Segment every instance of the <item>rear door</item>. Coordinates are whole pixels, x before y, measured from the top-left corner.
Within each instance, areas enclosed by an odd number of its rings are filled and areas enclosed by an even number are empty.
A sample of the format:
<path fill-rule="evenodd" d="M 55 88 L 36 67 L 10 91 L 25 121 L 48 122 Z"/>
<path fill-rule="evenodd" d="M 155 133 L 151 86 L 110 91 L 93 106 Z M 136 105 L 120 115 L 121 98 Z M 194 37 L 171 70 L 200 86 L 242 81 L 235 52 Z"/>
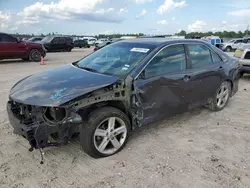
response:
<path fill-rule="evenodd" d="M 221 58 L 213 51 L 204 44 L 186 44 L 185 46 L 186 48 L 188 64 L 187 74 L 190 79 L 191 88 L 192 86 L 191 92 L 187 93 L 187 97 L 190 102 L 189 106 L 190 108 L 194 107 L 199 106 L 206 103 L 208 99 L 214 95 L 217 89 L 220 85 L 223 77 L 225 76 L 224 73 L 223 62 Z"/>
<path fill-rule="evenodd" d="M 163 48 L 149 63 L 145 68 L 139 75 L 137 79 L 135 80 L 134 85 L 138 107 L 139 115 L 141 119 L 141 125 L 153 122 L 159 120 L 163 119 L 168 116 L 175 114 L 183 110 L 186 106 L 185 99 L 185 90 L 189 87 L 185 80 L 186 70 L 186 58 L 185 56 L 184 45 L 179 45 L 175 45 Z"/>

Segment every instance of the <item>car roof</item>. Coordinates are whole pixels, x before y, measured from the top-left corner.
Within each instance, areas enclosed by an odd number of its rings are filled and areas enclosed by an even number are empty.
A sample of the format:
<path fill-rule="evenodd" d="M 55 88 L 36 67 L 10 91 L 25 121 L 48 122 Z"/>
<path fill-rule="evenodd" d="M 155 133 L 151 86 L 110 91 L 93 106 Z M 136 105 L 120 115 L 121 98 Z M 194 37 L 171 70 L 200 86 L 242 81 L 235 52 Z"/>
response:
<path fill-rule="evenodd" d="M 146 44 L 154 45 L 155 47 L 165 45 L 180 43 L 200 43 L 207 44 L 207 42 L 203 40 L 197 39 L 182 39 L 166 38 L 155 38 L 151 37 L 153 38 L 143 38 L 129 39 L 123 40 L 119 42 L 131 43 L 135 43 Z"/>

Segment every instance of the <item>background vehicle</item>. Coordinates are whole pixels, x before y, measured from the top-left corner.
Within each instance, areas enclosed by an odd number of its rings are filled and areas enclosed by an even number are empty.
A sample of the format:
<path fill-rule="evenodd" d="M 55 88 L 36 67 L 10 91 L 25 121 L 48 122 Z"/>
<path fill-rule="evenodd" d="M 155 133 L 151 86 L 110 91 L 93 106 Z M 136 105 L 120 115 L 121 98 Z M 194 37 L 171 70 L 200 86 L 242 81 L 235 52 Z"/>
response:
<path fill-rule="evenodd" d="M 225 51 L 229 52 L 237 49 L 237 44 L 242 43 L 243 41 L 243 39 L 241 38 L 237 39 L 233 39 L 225 43 L 221 43 L 220 46 L 220 48 L 224 51 Z"/>
<path fill-rule="evenodd" d="M 110 156 L 120 151 L 125 145 L 130 131 L 142 126 L 164 119 L 169 116 L 200 106 L 207 105 L 211 110 L 218 111 L 223 109 L 227 105 L 228 99 L 237 92 L 239 67 L 238 60 L 230 57 L 215 47 L 201 40 L 170 40 L 157 38 L 138 39 L 126 40 L 109 45 L 89 55 L 77 62 L 52 70 L 32 75 L 19 82 L 11 89 L 7 106 L 10 121 L 16 133 L 24 136 L 35 149 L 55 145 L 48 142 L 48 137 L 56 133 L 58 142 L 71 139 L 74 133 L 80 133 L 80 142 L 85 152 L 94 158 Z M 19 109 L 27 109 L 23 115 Z"/>
<path fill-rule="evenodd" d="M 21 58 L 24 60 L 29 60 L 34 61 L 36 62 L 41 60 L 41 56 L 45 57 L 46 54 L 45 49 L 42 44 L 29 42 L 23 41 L 5 33 L 0 33 L 0 60 L 3 59 L 10 59 Z"/>
<path fill-rule="evenodd" d="M 74 47 L 77 47 L 82 48 L 82 47 L 86 48 L 90 48 L 90 46 L 87 41 L 88 40 L 84 40 L 76 39 L 78 40 L 74 40 Z"/>
<path fill-rule="evenodd" d="M 94 45 L 97 40 L 96 38 L 92 37 L 84 37 L 80 39 L 87 40 L 87 43 L 90 45 Z"/>
<path fill-rule="evenodd" d="M 107 39 L 108 38 L 102 38 L 104 39 L 99 39 L 95 42 L 95 46 L 99 44 L 103 43 L 107 42 L 106 43 L 111 40 Z"/>
<path fill-rule="evenodd" d="M 95 46 L 94 51 L 96 51 L 112 43 L 118 42 L 119 41 L 124 40 L 126 39 L 115 38 L 113 39 L 112 39 L 109 41 L 104 42 L 96 45 L 96 48 Z"/>
<path fill-rule="evenodd" d="M 32 37 L 30 38 L 26 41 L 36 42 L 40 41 L 44 38 L 42 37 Z"/>
<path fill-rule="evenodd" d="M 222 42 L 222 38 L 221 40 L 220 37 L 216 36 L 206 36 L 208 37 L 204 37 L 200 38 L 208 42 L 214 46 L 218 48 L 219 48 Z"/>
<path fill-rule="evenodd" d="M 250 44 L 243 46 L 245 47 L 239 48 L 237 49 L 234 54 L 234 57 L 239 58 L 239 61 L 242 66 L 240 70 L 241 70 L 241 76 L 242 76 L 246 73 L 250 73 Z"/>
<path fill-rule="evenodd" d="M 45 48 L 48 52 L 55 51 L 66 51 L 70 52 L 74 46 L 73 39 L 71 37 L 63 36 L 47 36 L 41 40 L 41 42 L 44 46 Z"/>

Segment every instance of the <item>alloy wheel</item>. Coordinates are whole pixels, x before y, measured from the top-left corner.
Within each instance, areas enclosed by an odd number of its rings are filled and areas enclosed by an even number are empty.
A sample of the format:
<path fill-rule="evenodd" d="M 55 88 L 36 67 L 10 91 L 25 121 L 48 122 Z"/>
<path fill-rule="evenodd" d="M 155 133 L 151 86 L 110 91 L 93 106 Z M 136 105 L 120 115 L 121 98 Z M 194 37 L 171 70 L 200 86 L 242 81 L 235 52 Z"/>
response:
<path fill-rule="evenodd" d="M 223 108 L 226 104 L 228 100 L 229 96 L 229 86 L 227 82 L 224 82 L 220 87 L 217 93 L 216 99 L 216 103 L 219 108 Z"/>
<path fill-rule="evenodd" d="M 103 154 L 110 155 L 114 153 L 121 148 L 125 141 L 126 141 L 127 135 L 127 128 L 125 122 L 121 119 L 117 117 L 110 117 L 101 122 L 97 127 L 94 133 L 94 145 L 97 150 L 101 153 Z"/>
<path fill-rule="evenodd" d="M 40 61 L 41 57 L 41 53 L 37 50 L 34 50 L 31 55 L 32 59 L 32 60 L 36 61 Z"/>

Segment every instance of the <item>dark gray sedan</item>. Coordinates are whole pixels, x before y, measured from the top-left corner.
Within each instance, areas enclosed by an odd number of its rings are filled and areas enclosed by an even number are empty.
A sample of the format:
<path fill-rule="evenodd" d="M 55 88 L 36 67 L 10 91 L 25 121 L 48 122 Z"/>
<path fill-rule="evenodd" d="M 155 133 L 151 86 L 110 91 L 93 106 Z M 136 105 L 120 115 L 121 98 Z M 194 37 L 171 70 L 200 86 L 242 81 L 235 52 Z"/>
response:
<path fill-rule="evenodd" d="M 222 110 L 226 105 L 228 101 L 238 90 L 239 64 L 237 59 L 231 58 L 220 50 L 207 43 L 200 40 L 170 40 L 163 38 L 142 38 L 120 41 L 106 46 L 76 62 L 51 70 L 29 76 L 16 83 L 11 90 L 7 107 L 10 121 L 14 128 L 14 132 L 23 136 L 29 141 L 32 150 L 66 143 L 74 136 L 80 133 L 80 142 L 86 153 L 95 158 L 113 155 L 124 147 L 130 132 L 134 129 L 161 120 L 178 113 L 200 106 L 205 105 L 215 111 Z M 51 136 L 55 142 L 50 141 Z"/>

